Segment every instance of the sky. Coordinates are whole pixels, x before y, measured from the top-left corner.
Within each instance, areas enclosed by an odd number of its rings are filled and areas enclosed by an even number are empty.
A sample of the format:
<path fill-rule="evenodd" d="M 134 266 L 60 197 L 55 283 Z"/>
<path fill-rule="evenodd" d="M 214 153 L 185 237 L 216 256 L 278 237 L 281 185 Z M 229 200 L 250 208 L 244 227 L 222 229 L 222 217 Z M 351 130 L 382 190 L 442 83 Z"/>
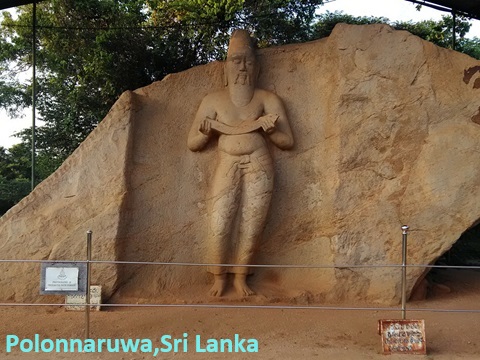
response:
<path fill-rule="evenodd" d="M 442 15 L 448 15 L 448 13 L 440 11 L 424 6 L 422 7 L 421 11 L 417 11 L 414 4 L 404 0 L 337 0 L 329 2 L 320 8 L 320 13 L 328 11 L 333 12 L 338 11 L 355 16 L 368 16 L 385 17 L 392 21 L 410 21 L 417 22 L 423 20 L 440 20 Z M 25 111 L 23 118 L 10 118 L 5 112 L 0 110 L 0 146 L 8 148 L 14 144 L 19 142 L 18 138 L 12 136 L 14 133 L 31 126 L 32 122 L 32 109 Z M 471 37 L 475 36 L 480 37 L 480 20 L 471 20 L 472 27 L 468 35 Z M 42 124 L 38 120 L 37 125 Z"/>

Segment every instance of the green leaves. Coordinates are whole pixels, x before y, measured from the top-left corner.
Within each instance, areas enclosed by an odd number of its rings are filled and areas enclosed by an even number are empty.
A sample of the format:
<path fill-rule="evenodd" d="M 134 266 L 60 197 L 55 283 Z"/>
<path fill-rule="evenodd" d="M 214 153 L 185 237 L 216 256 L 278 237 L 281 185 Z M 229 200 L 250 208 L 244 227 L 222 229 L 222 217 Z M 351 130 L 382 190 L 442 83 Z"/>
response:
<path fill-rule="evenodd" d="M 17 178 L 12 180 L 8 180 L 0 176 L 0 216 L 4 214 L 9 209 L 18 202 L 30 192 L 31 185 L 29 180 L 24 178 Z"/>
<path fill-rule="evenodd" d="M 393 24 L 393 27 L 400 30 L 406 30 L 426 40 L 434 43 L 439 46 L 447 48 L 452 48 L 453 40 L 453 18 L 450 16 L 442 16 L 442 20 L 438 21 L 428 20 L 416 23 L 410 22 L 397 22 Z M 455 29 L 455 36 L 458 42 L 456 40 L 456 50 L 463 52 L 463 50 L 469 41 L 465 36 L 470 29 L 471 25 L 465 18 L 457 17 Z"/>
<path fill-rule="evenodd" d="M 167 7 L 175 11 L 176 15 L 176 21 L 185 22 L 218 22 L 216 23 L 232 21 L 242 9 L 245 1 L 243 0 L 175 0 L 171 2 L 162 2 L 163 10 Z"/>
<path fill-rule="evenodd" d="M 0 147 L 0 215 L 7 211 L 12 206 L 29 193 L 31 186 L 29 178 L 30 176 L 30 163 L 29 152 L 24 144 L 14 145 L 8 152 L 5 148 Z"/>

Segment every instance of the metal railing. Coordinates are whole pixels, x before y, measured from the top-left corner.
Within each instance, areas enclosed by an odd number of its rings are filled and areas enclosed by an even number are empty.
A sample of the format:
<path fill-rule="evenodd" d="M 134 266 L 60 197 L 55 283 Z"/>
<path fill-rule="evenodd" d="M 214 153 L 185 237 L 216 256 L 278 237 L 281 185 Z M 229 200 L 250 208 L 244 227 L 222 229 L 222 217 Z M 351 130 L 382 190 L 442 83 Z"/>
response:
<path fill-rule="evenodd" d="M 480 266 L 460 266 L 417 264 L 407 264 L 407 244 L 408 226 L 404 225 L 402 229 L 402 264 L 370 264 L 366 265 L 352 264 L 329 265 L 325 264 L 312 265 L 300 264 L 254 264 L 250 265 L 179 262 L 135 261 L 92 260 L 92 231 L 87 231 L 87 243 L 86 260 L 45 260 L 23 259 L 0 259 L 0 263 L 62 263 L 71 262 L 87 264 L 87 272 L 86 300 L 85 304 L 75 304 L 75 306 L 83 306 L 85 310 L 85 337 L 89 339 L 90 325 L 90 305 L 105 307 L 141 307 L 152 308 L 156 307 L 171 308 L 209 308 L 266 309 L 327 310 L 362 311 L 400 311 L 402 319 L 406 319 L 407 305 L 407 292 L 406 288 L 407 278 L 407 268 L 450 269 L 459 269 L 480 270 Z M 191 266 L 202 267 L 211 266 L 263 268 L 298 269 L 326 269 L 401 268 L 401 307 L 388 306 L 376 307 L 363 307 L 308 305 L 263 305 L 217 304 L 213 303 L 207 304 L 160 304 L 107 303 L 91 304 L 90 298 L 91 264 L 143 265 L 154 266 Z M 480 309 L 450 309 L 409 307 L 408 311 L 419 312 L 464 313 L 480 313 Z M 64 303 L 9 303 L 0 303 L 0 307 L 8 306 L 13 307 L 23 306 L 27 307 L 44 306 L 65 306 Z"/>

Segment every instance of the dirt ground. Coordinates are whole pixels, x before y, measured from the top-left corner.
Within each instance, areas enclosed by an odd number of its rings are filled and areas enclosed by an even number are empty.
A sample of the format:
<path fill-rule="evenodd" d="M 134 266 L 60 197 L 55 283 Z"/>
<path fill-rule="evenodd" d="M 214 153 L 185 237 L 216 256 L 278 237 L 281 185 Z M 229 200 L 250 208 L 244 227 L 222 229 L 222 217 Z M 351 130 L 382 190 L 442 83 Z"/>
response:
<path fill-rule="evenodd" d="M 151 339 L 154 344 L 159 344 L 160 337 L 166 334 L 181 338 L 188 334 L 188 352 L 177 352 L 161 353 L 155 358 L 164 359 L 301 359 L 357 360 L 370 359 L 403 359 L 408 358 L 444 360 L 451 359 L 480 360 L 480 312 L 413 311 L 421 309 L 461 309 L 480 310 L 480 271 L 464 270 L 441 270 L 433 277 L 434 281 L 445 286 L 433 287 L 428 299 L 408 303 L 407 319 L 425 319 L 428 355 L 381 355 L 381 339 L 377 332 L 378 319 L 397 319 L 401 317 L 400 311 L 371 310 L 345 310 L 242 308 L 115 308 L 91 313 L 91 338 L 116 338 Z M 18 349 L 6 354 L 6 334 L 13 334 L 21 338 L 34 338 L 34 334 L 39 334 L 40 339 L 83 338 L 84 334 L 85 315 L 81 312 L 67 312 L 62 309 L 47 307 L 1 307 L 0 312 L 0 359 L 35 359 L 39 360 L 56 359 L 105 359 L 132 360 L 154 358 L 153 354 L 143 353 L 23 353 Z M 247 339 L 253 338 L 258 341 L 258 353 L 200 353 L 195 351 L 195 336 L 200 335 L 202 339 L 213 338 L 232 338 L 235 334 Z"/>

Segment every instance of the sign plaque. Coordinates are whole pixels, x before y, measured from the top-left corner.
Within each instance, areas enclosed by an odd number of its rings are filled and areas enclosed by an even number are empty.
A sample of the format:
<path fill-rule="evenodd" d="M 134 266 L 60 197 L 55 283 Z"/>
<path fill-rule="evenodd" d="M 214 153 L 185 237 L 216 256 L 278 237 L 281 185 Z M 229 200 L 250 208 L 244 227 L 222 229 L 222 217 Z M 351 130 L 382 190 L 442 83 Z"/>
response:
<path fill-rule="evenodd" d="M 426 350 L 425 327 L 424 320 L 379 320 L 379 333 L 382 338 L 382 344 L 383 354 L 390 354 L 394 353 L 426 355 Z"/>
<path fill-rule="evenodd" d="M 85 294 L 86 288 L 86 263 L 68 262 L 53 262 L 49 263 L 45 262 L 41 264 L 41 270 L 40 293 L 43 295 L 72 295 Z"/>
<path fill-rule="evenodd" d="M 67 268 L 61 267 L 47 267 L 45 271 L 45 291 L 78 291 L 78 279 L 79 269 L 76 267 L 71 267 Z"/>
<path fill-rule="evenodd" d="M 67 295 L 65 299 L 65 309 L 69 311 L 84 311 L 86 302 L 86 295 Z M 90 285 L 90 305 L 91 303 L 90 309 L 92 310 L 99 311 L 101 302 L 101 291 L 102 287 L 99 285 Z"/>

